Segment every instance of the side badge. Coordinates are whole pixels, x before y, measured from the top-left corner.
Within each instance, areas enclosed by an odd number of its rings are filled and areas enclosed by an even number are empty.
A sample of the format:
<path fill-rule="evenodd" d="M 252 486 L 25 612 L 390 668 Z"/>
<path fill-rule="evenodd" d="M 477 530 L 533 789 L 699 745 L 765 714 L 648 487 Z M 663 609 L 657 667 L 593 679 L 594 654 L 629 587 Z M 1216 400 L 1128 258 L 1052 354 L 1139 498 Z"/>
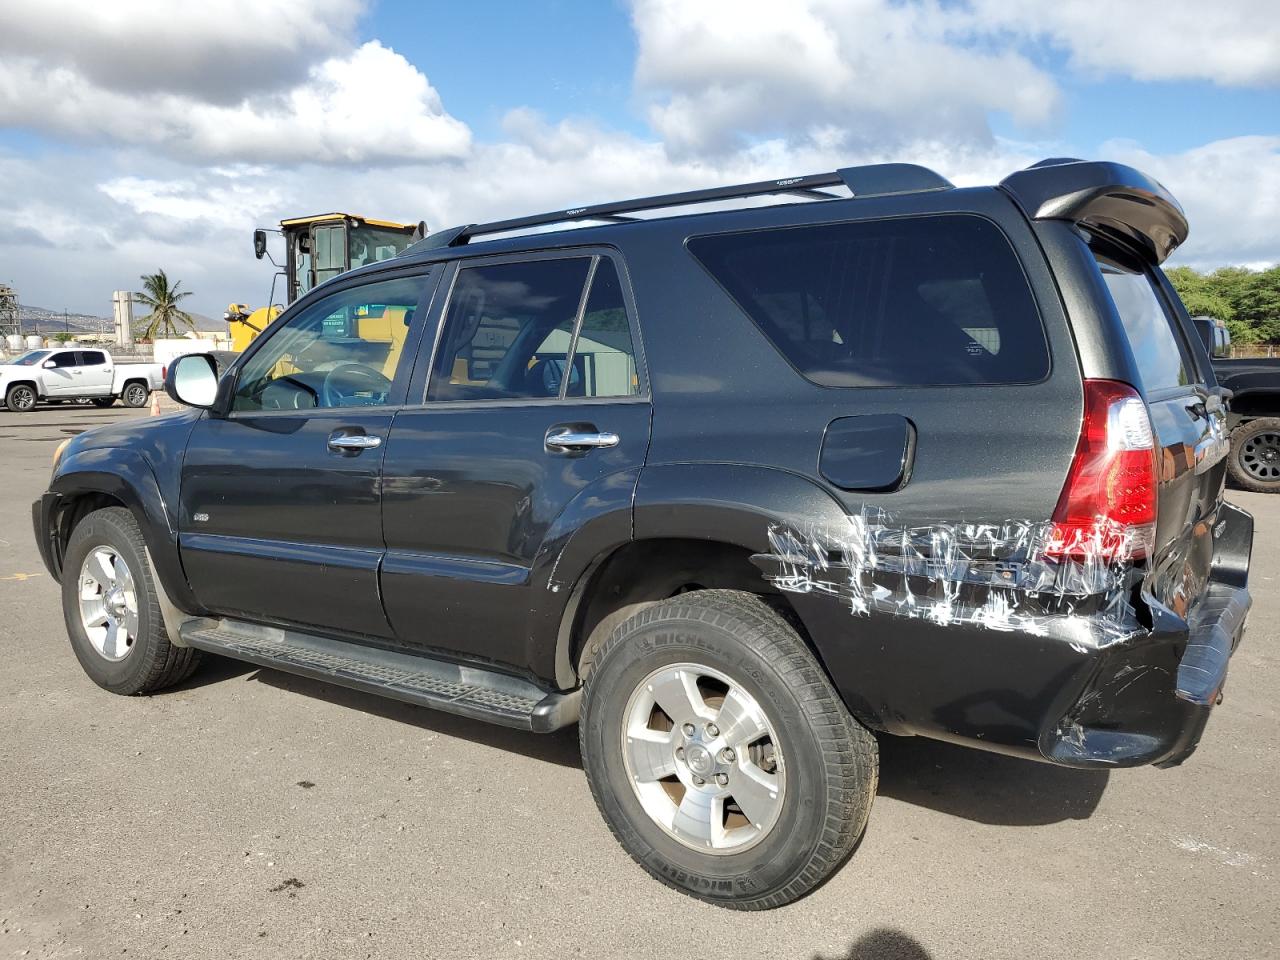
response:
<path fill-rule="evenodd" d="M 207 522 L 209 519 L 209 515 L 204 512 L 198 512 L 193 514 L 193 521 L 199 523 Z"/>

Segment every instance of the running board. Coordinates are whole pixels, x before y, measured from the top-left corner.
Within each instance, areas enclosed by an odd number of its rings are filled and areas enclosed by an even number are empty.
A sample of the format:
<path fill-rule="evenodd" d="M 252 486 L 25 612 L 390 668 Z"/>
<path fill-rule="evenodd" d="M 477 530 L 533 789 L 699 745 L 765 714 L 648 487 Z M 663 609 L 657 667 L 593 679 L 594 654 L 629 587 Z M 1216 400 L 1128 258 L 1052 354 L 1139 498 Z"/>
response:
<path fill-rule="evenodd" d="M 572 724 L 578 720 L 579 691 L 564 693 L 546 690 L 528 681 L 494 671 L 413 654 L 408 654 L 235 620 L 191 620 L 180 628 L 181 641 L 192 647 L 255 664 L 434 709 L 518 729 L 547 733 Z"/>

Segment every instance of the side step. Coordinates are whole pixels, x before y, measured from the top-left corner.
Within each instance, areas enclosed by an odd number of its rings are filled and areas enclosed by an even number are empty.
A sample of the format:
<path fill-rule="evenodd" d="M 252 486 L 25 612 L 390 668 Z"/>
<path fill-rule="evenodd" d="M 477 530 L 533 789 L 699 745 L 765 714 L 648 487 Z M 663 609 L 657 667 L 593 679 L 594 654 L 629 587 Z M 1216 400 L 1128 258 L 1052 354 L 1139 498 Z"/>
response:
<path fill-rule="evenodd" d="M 570 725 L 578 720 L 579 692 L 553 692 L 522 679 L 493 671 L 412 654 L 400 653 L 293 631 L 226 619 L 189 621 L 180 628 L 181 640 L 187 645 L 224 656 L 451 713 L 514 728 L 546 733 Z"/>

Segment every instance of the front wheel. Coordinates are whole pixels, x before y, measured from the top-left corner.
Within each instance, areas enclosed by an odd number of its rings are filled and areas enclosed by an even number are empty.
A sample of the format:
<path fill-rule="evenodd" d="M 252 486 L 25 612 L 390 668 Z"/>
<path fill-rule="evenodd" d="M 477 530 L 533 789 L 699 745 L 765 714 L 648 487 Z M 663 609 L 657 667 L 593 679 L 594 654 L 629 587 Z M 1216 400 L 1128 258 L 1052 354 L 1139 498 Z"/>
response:
<path fill-rule="evenodd" d="M 1267 417 L 1251 420 L 1237 427 L 1231 434 L 1231 448 L 1228 460 L 1228 472 L 1235 483 L 1247 490 L 1263 493 L 1280 493 L 1280 418 Z"/>
<path fill-rule="evenodd" d="M 199 662 L 199 651 L 173 645 L 166 632 L 157 598 L 157 590 L 138 523 L 127 509 L 114 507 L 91 512 L 74 528 L 68 543 L 63 566 L 62 591 L 64 617 L 72 647 L 85 672 L 100 687 L 122 695 L 144 694 L 179 682 L 191 674 Z"/>
<path fill-rule="evenodd" d="M 150 391 L 143 383 L 133 382 L 125 386 L 121 398 L 124 405 L 131 408 L 139 408 L 145 406 L 149 398 Z"/>
<path fill-rule="evenodd" d="M 590 787 L 605 820 L 628 853 L 656 878 L 680 891 L 718 905 L 738 909 L 766 909 L 797 900 L 825 881 L 852 851 L 865 826 L 877 783 L 878 757 L 874 736 L 852 718 L 808 648 L 779 612 L 758 596 L 736 591 L 712 590 L 687 593 L 644 609 L 618 626 L 600 650 L 586 679 L 579 737 Z"/>
<path fill-rule="evenodd" d="M 38 398 L 34 388 L 26 384 L 14 384 L 7 390 L 5 397 L 5 405 L 11 412 L 28 412 L 34 409 Z"/>

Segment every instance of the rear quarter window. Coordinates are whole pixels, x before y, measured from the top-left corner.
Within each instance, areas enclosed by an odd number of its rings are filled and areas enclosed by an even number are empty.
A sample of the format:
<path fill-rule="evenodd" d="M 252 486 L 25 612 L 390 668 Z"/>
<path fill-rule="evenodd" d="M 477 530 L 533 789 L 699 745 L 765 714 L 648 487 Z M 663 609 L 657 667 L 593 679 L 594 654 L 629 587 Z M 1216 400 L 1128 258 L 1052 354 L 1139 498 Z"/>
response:
<path fill-rule="evenodd" d="M 687 247 L 768 338 L 807 379 L 826 386 L 849 387 L 1032 383 L 1048 376 L 1050 358 L 1038 310 L 1016 254 L 999 228 L 985 218 L 963 215 L 936 216 L 820 225 L 694 237 Z"/>

